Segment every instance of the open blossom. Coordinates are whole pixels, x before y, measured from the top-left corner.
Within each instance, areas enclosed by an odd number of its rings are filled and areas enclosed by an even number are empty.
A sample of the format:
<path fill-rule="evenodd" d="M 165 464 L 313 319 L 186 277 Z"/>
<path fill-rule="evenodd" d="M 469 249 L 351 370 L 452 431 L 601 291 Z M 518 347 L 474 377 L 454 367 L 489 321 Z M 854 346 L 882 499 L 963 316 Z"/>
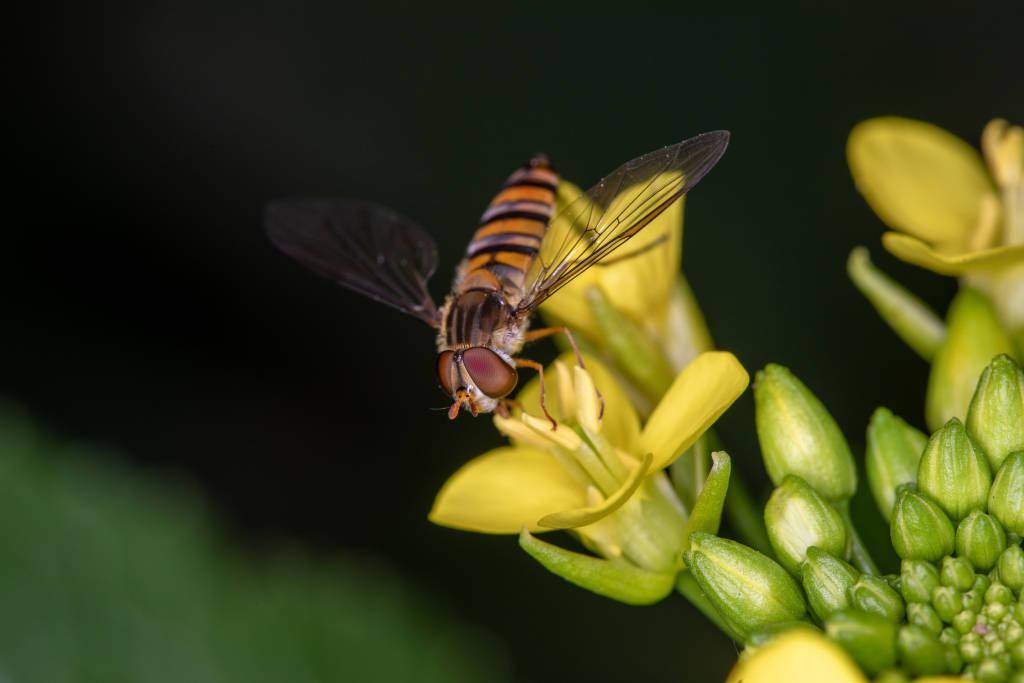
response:
<path fill-rule="evenodd" d="M 993 299 L 1008 330 L 1015 334 L 1024 329 L 1024 129 L 997 118 L 987 125 L 981 136 L 982 153 L 947 131 L 927 123 L 898 117 L 881 117 L 860 122 L 850 134 L 847 151 L 850 168 L 858 188 L 879 217 L 893 229 L 882 237 L 884 247 L 899 258 L 941 274 L 962 277 L 965 282 L 981 289 Z"/>
<path fill-rule="evenodd" d="M 513 445 L 492 450 L 470 461 L 451 477 L 439 494 L 429 518 L 437 524 L 483 533 L 520 534 L 524 548 L 551 570 L 582 586 L 627 602 L 653 602 L 673 589 L 693 513 L 681 503 L 663 470 L 696 441 L 746 388 L 749 377 L 736 358 L 726 352 L 708 352 L 699 356 L 679 374 L 646 423 L 641 426 L 637 413 L 610 373 L 595 358 L 586 359 L 587 371 L 575 364 L 569 353 L 546 371 L 546 407 L 557 420 L 557 428 L 541 416 L 539 382 L 528 384 L 517 397 L 525 410 L 516 417 L 495 417 L 496 427 L 511 440 Z M 576 535 L 600 559 L 563 550 L 532 537 L 531 533 L 564 529 Z"/>

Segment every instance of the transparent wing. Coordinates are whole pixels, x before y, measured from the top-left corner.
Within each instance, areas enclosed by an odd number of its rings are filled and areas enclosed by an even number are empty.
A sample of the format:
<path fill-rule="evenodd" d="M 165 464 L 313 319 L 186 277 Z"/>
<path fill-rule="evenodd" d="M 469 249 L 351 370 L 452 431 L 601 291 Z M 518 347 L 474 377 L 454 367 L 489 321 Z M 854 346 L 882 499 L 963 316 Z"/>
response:
<path fill-rule="evenodd" d="M 320 275 L 373 299 L 415 316 L 437 327 L 437 309 L 427 290 L 427 282 L 437 267 L 437 248 L 432 238 L 413 221 L 391 210 L 371 203 L 342 200 L 296 200 L 271 204 L 265 212 L 265 225 L 269 238 L 278 249 Z"/>
<path fill-rule="evenodd" d="M 611 173 L 555 216 L 544 239 L 540 251 L 525 280 L 524 298 L 516 311 L 521 315 L 526 315 L 567 283 L 626 242 L 693 187 L 719 161 L 727 146 L 730 134 L 726 131 L 715 131 L 700 135 L 629 161 Z"/>

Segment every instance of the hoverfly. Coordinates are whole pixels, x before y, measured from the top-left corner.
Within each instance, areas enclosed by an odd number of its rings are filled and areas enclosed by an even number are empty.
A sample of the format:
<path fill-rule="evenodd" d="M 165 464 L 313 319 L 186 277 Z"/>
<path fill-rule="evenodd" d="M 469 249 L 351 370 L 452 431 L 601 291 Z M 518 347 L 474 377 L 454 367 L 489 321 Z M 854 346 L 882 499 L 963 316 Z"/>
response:
<path fill-rule="evenodd" d="M 441 387 L 453 400 L 448 416 L 454 420 L 461 408 L 474 415 L 496 411 L 507 415 L 520 367 L 538 371 L 541 382 L 541 405 L 546 415 L 542 365 L 516 356 L 525 342 L 564 332 L 582 366 L 582 359 L 569 330 L 561 326 L 529 330 L 530 318 L 539 305 L 566 284 L 621 246 L 694 186 L 718 162 L 729 141 L 728 131 L 708 132 L 633 159 L 616 169 L 554 216 L 559 177 L 545 156 L 538 154 L 511 174 L 482 216 L 444 304 L 437 308 L 426 287 L 437 266 L 437 247 L 429 235 L 413 221 L 387 208 L 364 202 L 344 200 L 298 200 L 270 204 L 264 222 L 275 247 L 317 273 L 359 293 L 418 318 L 437 330 L 437 376 Z"/>

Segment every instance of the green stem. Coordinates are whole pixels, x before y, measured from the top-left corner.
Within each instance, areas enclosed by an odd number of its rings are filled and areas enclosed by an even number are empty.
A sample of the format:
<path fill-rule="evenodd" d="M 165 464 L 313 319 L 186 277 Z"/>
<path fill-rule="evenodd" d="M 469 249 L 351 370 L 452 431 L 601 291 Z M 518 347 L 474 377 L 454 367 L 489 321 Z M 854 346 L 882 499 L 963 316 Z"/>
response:
<path fill-rule="evenodd" d="M 676 587 L 678 592 L 682 595 L 725 634 L 735 642 L 743 642 L 743 638 L 730 626 L 706 596 L 692 575 L 689 571 L 683 571 L 678 575 Z"/>
<path fill-rule="evenodd" d="M 761 508 L 755 502 L 742 478 L 734 467 L 732 474 L 725 502 L 725 512 L 731 526 L 744 542 L 749 546 L 771 557 L 773 553 L 768 537 Z"/>
<path fill-rule="evenodd" d="M 856 567 L 862 572 L 867 574 L 876 575 L 880 573 L 878 568 L 855 528 L 850 511 L 849 501 L 844 501 L 836 505 L 844 521 L 848 535 L 851 558 Z"/>

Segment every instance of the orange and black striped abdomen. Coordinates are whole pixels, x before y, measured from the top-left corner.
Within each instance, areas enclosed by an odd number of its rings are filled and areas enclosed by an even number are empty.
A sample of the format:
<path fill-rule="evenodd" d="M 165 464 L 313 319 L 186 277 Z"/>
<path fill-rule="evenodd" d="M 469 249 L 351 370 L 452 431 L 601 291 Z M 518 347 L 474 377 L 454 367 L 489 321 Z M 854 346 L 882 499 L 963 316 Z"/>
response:
<path fill-rule="evenodd" d="M 484 268 L 498 278 L 506 292 L 521 290 L 526 273 L 537 254 L 554 212 L 556 192 L 559 178 L 544 155 L 535 155 L 530 161 L 511 175 L 482 216 L 477 230 L 467 249 L 467 274 Z"/>

